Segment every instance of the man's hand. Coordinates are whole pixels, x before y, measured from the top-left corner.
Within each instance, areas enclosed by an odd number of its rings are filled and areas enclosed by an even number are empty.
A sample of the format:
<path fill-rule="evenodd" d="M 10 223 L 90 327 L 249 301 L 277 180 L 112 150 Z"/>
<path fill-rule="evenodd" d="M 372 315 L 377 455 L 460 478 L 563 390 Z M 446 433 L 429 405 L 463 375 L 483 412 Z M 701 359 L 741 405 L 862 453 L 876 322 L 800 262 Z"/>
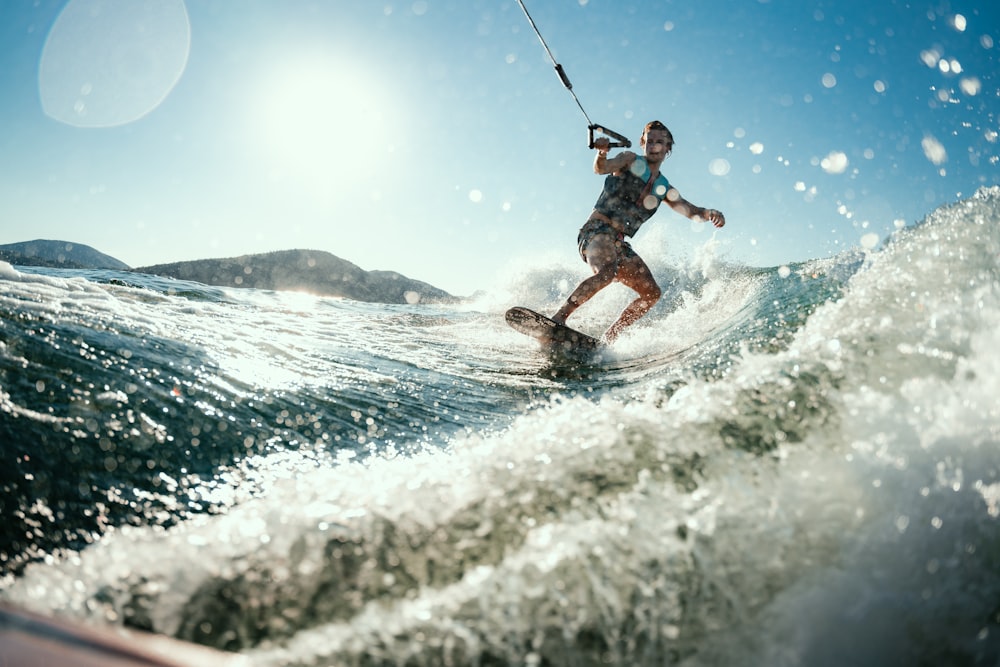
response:
<path fill-rule="evenodd" d="M 725 225 L 725 217 L 720 211 L 713 209 L 703 209 L 700 216 L 704 220 L 712 223 L 715 227 L 720 228 Z"/>

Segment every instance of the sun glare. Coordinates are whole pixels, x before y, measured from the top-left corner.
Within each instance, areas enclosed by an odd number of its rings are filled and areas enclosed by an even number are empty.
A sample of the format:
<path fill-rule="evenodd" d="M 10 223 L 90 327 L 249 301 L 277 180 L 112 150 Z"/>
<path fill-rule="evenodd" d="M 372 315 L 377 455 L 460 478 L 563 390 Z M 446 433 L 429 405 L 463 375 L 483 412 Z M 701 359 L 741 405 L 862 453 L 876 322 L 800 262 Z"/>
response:
<path fill-rule="evenodd" d="M 190 24 L 183 0 L 139 3 L 128 0 L 70 0 L 57 17 L 45 41 L 38 68 L 38 91 L 43 110 L 52 119 L 77 127 L 98 128 L 119 126 L 139 120 L 157 108 L 173 90 L 186 68 L 190 49 Z"/>
<path fill-rule="evenodd" d="M 315 57 L 287 62 L 274 69 L 262 83 L 252 122 L 252 130 L 266 160 L 269 177 L 286 185 L 301 187 L 325 199 L 343 191 L 343 186 L 367 175 L 392 148 L 382 138 L 396 133 L 386 130 L 391 108 L 379 87 L 361 71 L 328 57 Z"/>

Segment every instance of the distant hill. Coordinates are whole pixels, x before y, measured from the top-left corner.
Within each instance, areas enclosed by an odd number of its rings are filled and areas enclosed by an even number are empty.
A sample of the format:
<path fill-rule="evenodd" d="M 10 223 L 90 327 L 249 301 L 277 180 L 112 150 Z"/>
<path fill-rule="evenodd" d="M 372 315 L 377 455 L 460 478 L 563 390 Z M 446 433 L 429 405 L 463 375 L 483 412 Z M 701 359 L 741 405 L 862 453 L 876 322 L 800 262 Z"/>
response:
<path fill-rule="evenodd" d="M 219 286 L 304 291 L 321 295 L 341 297 L 359 301 L 386 303 L 436 303 L 458 301 L 451 294 L 427 284 L 390 271 L 366 271 L 351 263 L 326 252 L 310 250 L 291 250 L 221 259 L 210 259 L 170 263 L 132 269 L 127 264 L 83 244 L 51 240 L 37 240 L 0 246 L 0 259 L 14 265 L 80 269 L 107 269 L 145 273 Z"/>
<path fill-rule="evenodd" d="M 117 259 L 104 254 L 87 245 L 55 240 L 35 240 L 32 241 L 0 245 L 0 260 L 16 265 L 25 266 L 38 266 L 62 268 L 129 270 L 129 266 Z"/>
<path fill-rule="evenodd" d="M 359 301 L 384 303 L 453 302 L 458 300 L 443 290 L 394 272 L 384 271 L 366 271 L 351 263 L 327 252 L 310 250 L 288 250 L 222 259 L 213 259 L 178 262 L 137 268 L 132 271 L 220 286 L 304 291 L 320 295 L 342 297 Z"/>

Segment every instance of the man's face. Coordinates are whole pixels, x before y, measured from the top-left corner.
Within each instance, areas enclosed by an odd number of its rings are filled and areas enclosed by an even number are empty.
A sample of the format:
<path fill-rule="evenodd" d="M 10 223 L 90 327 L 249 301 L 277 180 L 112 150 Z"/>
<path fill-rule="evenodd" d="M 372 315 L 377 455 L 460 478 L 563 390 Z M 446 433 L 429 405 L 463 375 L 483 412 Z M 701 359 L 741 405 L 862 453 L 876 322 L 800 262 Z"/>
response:
<path fill-rule="evenodd" d="M 645 154 L 647 158 L 659 161 L 665 159 L 672 149 L 673 142 L 668 132 L 661 130 L 649 130 L 646 135 L 644 146 Z"/>

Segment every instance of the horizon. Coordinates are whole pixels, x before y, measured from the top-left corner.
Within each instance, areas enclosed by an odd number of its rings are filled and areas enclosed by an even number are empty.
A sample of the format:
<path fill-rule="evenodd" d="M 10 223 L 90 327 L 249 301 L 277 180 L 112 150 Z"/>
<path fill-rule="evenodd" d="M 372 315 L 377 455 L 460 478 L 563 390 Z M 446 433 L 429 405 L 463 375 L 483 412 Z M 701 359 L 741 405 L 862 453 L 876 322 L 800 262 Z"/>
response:
<path fill-rule="evenodd" d="M 127 266 L 120 271 L 136 273 L 148 269 L 181 264 L 192 264 L 202 262 L 216 262 L 249 258 L 262 258 L 272 255 L 287 253 L 314 253 L 329 256 L 335 260 L 348 264 L 365 273 L 385 273 L 396 274 L 409 281 L 423 283 L 435 289 L 445 292 L 450 296 L 470 296 L 468 295 L 456 295 L 425 280 L 387 268 L 367 269 L 349 259 L 326 250 L 311 248 L 288 248 L 229 256 L 209 257 L 193 259 L 179 259 L 148 265 L 133 265 L 116 256 L 104 252 L 99 248 L 87 244 L 61 239 L 37 239 L 0 244 L 0 251 L 6 248 L 34 244 L 64 244 L 69 253 L 76 247 L 84 248 Z M 11 266 L 58 268 L 47 265 L 14 264 Z M 229 285 L 235 288 L 242 288 L 240 284 Z M 6 261 L 0 258 L 0 262 Z"/>

